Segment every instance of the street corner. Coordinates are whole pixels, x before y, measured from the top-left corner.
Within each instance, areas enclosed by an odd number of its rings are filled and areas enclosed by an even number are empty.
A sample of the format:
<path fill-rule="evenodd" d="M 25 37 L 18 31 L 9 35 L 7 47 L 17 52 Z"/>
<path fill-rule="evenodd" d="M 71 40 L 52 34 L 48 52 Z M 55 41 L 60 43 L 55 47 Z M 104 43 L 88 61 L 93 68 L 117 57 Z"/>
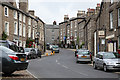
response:
<path fill-rule="evenodd" d="M 21 71 L 17 71 L 10 75 L 6 75 L 2 73 L 0 73 L 2 77 L 1 79 L 4 80 L 24 80 L 22 79 L 31 80 L 37 80 L 34 76 L 27 71 L 25 70 Z"/>

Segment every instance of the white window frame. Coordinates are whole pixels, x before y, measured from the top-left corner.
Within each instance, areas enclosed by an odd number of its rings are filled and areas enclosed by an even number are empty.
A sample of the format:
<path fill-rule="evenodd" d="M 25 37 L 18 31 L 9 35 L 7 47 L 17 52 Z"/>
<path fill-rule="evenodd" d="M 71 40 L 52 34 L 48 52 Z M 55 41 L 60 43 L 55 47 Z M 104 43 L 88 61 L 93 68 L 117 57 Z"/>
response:
<path fill-rule="evenodd" d="M 26 45 L 26 41 L 23 41 L 23 46 L 25 49 Z"/>
<path fill-rule="evenodd" d="M 35 29 L 33 27 L 33 39 L 35 39 Z"/>
<path fill-rule="evenodd" d="M 23 37 L 26 37 L 26 27 L 24 23 L 23 26 Z"/>
<path fill-rule="evenodd" d="M 77 26 L 77 20 L 75 20 L 75 29 Z"/>
<path fill-rule="evenodd" d="M 22 21 L 22 13 L 20 13 L 19 16 L 19 20 Z"/>
<path fill-rule="evenodd" d="M 6 30 L 6 22 L 8 24 L 7 27 L 7 33 L 5 30 L 5 32 L 9 37 L 9 22 L 5 21 L 5 25 L 4 23 L 5 27 Z"/>
<path fill-rule="evenodd" d="M 17 22 L 16 21 L 14 22 L 14 33 L 16 35 L 18 34 L 18 26 L 17 26 Z M 16 26 L 15 25 L 16 24 Z M 16 27 L 16 28 L 15 28 Z"/>
<path fill-rule="evenodd" d="M 110 15 L 110 29 L 113 29 L 113 12 L 111 12 Z"/>
<path fill-rule="evenodd" d="M 4 8 L 4 15 L 8 17 L 9 15 L 9 9 L 6 5 Z M 5 12 L 6 8 L 7 10 L 7 15 Z"/>
<path fill-rule="evenodd" d="M 28 26 L 28 36 L 30 39 L 31 35 L 31 26 Z"/>
<path fill-rule="evenodd" d="M 22 23 L 20 23 L 19 26 L 19 35 L 22 36 Z"/>
<path fill-rule="evenodd" d="M 14 14 L 13 12 L 14 16 L 14 19 L 17 19 L 17 11 L 14 10 Z"/>
<path fill-rule="evenodd" d="M 31 18 L 29 18 L 28 23 L 30 26 L 31 24 Z"/>
<path fill-rule="evenodd" d="M 24 24 L 26 21 L 26 17 L 27 16 L 23 15 L 23 20 Z"/>
<path fill-rule="evenodd" d="M 118 26 L 120 26 L 120 8 L 118 8 Z"/>
<path fill-rule="evenodd" d="M 73 27 L 73 22 L 71 20 L 71 30 Z"/>
<path fill-rule="evenodd" d="M 115 0 L 111 0 L 111 5 L 114 1 Z"/>

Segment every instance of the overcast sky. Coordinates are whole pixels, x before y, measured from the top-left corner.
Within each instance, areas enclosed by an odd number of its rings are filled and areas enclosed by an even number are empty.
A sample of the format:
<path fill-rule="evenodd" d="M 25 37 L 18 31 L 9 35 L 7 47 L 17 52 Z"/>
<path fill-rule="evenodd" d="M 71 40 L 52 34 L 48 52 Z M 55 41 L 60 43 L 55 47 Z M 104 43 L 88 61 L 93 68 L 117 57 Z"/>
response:
<path fill-rule="evenodd" d="M 64 15 L 69 15 L 70 18 L 78 16 L 77 15 L 78 10 L 83 10 L 87 11 L 88 8 L 95 8 L 97 5 L 97 3 L 101 3 L 101 0 L 29 0 L 29 9 L 31 10 L 35 10 L 35 15 L 36 15 L 42 19 L 46 24 L 51 24 L 54 22 L 52 21 L 57 21 L 57 24 L 64 21 Z"/>

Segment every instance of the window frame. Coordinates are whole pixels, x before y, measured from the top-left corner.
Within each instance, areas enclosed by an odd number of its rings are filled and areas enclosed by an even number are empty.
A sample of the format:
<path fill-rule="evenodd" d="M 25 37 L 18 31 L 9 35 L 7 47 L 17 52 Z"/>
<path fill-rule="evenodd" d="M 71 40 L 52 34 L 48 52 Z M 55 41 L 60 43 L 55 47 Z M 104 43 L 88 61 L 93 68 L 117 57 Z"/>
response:
<path fill-rule="evenodd" d="M 23 24 L 23 37 L 26 37 L 26 26 L 27 25 Z"/>
<path fill-rule="evenodd" d="M 18 30 L 17 21 L 15 21 L 14 24 L 14 34 L 17 35 L 18 34 Z M 16 24 L 16 30 L 15 27 L 15 22 Z"/>
<path fill-rule="evenodd" d="M 14 16 L 14 19 L 17 19 L 17 11 L 14 10 L 14 14 L 13 12 Z"/>
<path fill-rule="evenodd" d="M 113 26 L 113 12 L 110 12 L 110 27 L 109 27 L 111 31 L 114 27 Z M 111 18 L 112 18 L 112 19 L 111 20 Z M 112 23 L 111 24 L 111 22 L 112 22 Z"/>
<path fill-rule="evenodd" d="M 5 29 L 5 33 L 9 36 L 9 22 L 5 21 L 4 25 Z M 7 33 L 6 30 L 6 22 L 8 24 L 7 27 Z"/>
<path fill-rule="evenodd" d="M 4 8 L 4 14 L 7 18 L 9 15 L 9 9 L 6 5 Z M 6 8 L 7 10 L 7 15 L 6 12 Z"/>

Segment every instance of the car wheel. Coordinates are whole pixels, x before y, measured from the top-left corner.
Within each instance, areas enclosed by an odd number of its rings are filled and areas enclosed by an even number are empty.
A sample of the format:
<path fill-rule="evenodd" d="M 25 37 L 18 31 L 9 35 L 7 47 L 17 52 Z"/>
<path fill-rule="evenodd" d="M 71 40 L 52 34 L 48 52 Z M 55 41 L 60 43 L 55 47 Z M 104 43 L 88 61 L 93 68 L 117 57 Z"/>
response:
<path fill-rule="evenodd" d="M 4 75 L 10 75 L 15 71 L 6 71 L 2 73 L 6 74 Z"/>
<path fill-rule="evenodd" d="M 97 67 L 94 62 L 93 65 L 94 69 L 97 69 Z"/>
<path fill-rule="evenodd" d="M 108 70 L 106 65 L 103 65 L 103 69 L 106 73 Z"/>

